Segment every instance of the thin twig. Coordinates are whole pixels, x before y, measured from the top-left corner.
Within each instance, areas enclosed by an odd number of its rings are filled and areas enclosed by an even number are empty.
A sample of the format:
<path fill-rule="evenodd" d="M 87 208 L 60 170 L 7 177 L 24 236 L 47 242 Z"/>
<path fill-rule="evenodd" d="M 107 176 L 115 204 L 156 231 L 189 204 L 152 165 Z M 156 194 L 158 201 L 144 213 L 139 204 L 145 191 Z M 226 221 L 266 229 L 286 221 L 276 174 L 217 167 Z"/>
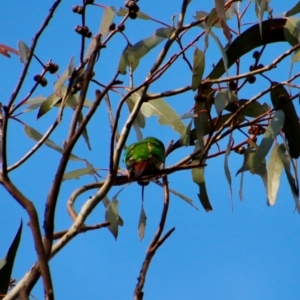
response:
<path fill-rule="evenodd" d="M 57 119 L 50 127 L 44 135 L 33 148 L 28 151 L 21 159 L 11 166 L 7 168 L 7 172 L 9 172 L 15 169 L 25 162 L 40 148 L 49 137 L 54 130 L 57 126 L 58 124 Z"/>
<path fill-rule="evenodd" d="M 162 239 L 160 239 L 164 228 L 167 216 L 169 205 L 169 190 L 167 176 L 163 177 L 164 193 L 164 203 L 160 221 L 157 231 L 152 240 L 149 246 L 138 278 L 138 282 L 134 291 L 134 300 L 142 300 L 144 295 L 143 289 L 145 282 L 148 269 L 153 258 L 157 250 L 162 244 L 171 234 L 176 228 L 172 228 Z"/>

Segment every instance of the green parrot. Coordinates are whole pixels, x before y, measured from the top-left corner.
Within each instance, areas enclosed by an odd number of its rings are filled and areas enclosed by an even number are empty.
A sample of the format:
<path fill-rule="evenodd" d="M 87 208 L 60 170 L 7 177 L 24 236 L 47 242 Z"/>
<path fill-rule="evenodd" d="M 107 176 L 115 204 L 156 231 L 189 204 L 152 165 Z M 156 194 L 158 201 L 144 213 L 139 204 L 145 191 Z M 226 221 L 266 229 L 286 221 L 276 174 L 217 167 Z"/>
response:
<path fill-rule="evenodd" d="M 144 175 L 149 175 L 158 170 L 159 170 L 165 161 L 165 149 L 164 145 L 161 141 L 156 138 L 152 137 L 148 137 L 143 140 L 139 142 L 130 145 L 126 150 L 124 160 L 130 177 L 136 177 Z M 144 186 L 150 183 L 147 181 L 138 181 L 138 184 Z"/>

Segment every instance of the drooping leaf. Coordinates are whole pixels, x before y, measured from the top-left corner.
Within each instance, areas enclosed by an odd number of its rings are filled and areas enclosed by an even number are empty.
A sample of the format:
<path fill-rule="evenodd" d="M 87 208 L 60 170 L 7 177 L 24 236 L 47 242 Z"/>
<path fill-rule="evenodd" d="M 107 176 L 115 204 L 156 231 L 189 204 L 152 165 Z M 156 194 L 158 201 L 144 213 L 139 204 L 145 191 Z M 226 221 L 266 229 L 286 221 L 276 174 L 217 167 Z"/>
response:
<path fill-rule="evenodd" d="M 256 153 L 258 146 L 253 142 L 252 141 L 250 147 L 249 145 L 245 153 L 245 156 L 244 161 L 242 167 L 238 170 L 236 175 L 237 175 L 242 172 L 246 171 L 250 171 L 252 174 L 256 174 L 263 175 L 266 173 L 266 167 L 265 169 L 266 163 L 264 158 L 263 160 L 258 162 L 254 162 L 254 157 Z"/>
<path fill-rule="evenodd" d="M 232 142 L 232 131 L 229 136 L 228 143 L 226 149 L 224 160 L 224 167 L 225 175 L 229 185 L 231 199 L 232 201 L 232 182 L 231 175 L 228 164 L 228 158 L 230 154 L 231 150 Z"/>
<path fill-rule="evenodd" d="M 89 150 L 93 150 L 91 148 L 91 146 L 88 134 L 87 127 L 85 127 L 82 133 L 82 135 L 86 143 Z M 78 120 L 79 125 L 83 120 L 84 119 L 82 111 L 79 115 Z"/>
<path fill-rule="evenodd" d="M 190 140 L 190 135 L 192 123 L 192 119 L 187 126 L 185 131 L 181 136 L 180 141 L 181 145 L 188 146 L 189 146 Z"/>
<path fill-rule="evenodd" d="M 128 44 L 123 51 L 123 52 L 120 59 L 118 69 L 120 73 L 121 74 L 125 75 L 127 73 L 126 70 L 128 66 L 131 66 L 133 72 L 136 69 L 139 63 L 140 59 L 137 59 L 133 56 L 132 49 L 133 46 L 130 44 Z"/>
<path fill-rule="evenodd" d="M 24 64 L 27 63 L 28 58 L 30 50 L 28 46 L 22 41 L 18 41 L 18 48 L 21 62 Z"/>
<path fill-rule="evenodd" d="M 270 92 L 271 100 L 273 105 L 276 110 L 283 110 L 285 117 L 283 128 L 284 133 L 286 138 L 288 142 L 289 150 L 290 153 L 293 158 L 298 158 L 300 155 L 300 128 L 298 116 L 296 112 L 295 108 L 285 87 L 280 84 L 277 88 L 273 88 Z M 272 83 L 271 87 L 278 85 L 277 81 Z"/>
<path fill-rule="evenodd" d="M 195 48 L 193 59 L 193 69 L 192 80 L 191 89 L 195 91 L 199 86 L 201 82 L 203 75 L 205 67 L 205 59 L 204 52 L 197 48 Z"/>
<path fill-rule="evenodd" d="M 155 35 L 163 38 L 170 38 L 172 34 L 175 30 L 175 28 L 173 27 L 167 27 L 163 28 L 159 28 L 155 31 Z"/>
<path fill-rule="evenodd" d="M 239 192 L 239 196 L 240 200 L 243 200 L 243 184 L 244 172 L 241 172 L 240 185 Z"/>
<path fill-rule="evenodd" d="M 138 231 L 139 239 L 142 240 L 144 238 L 146 223 L 147 218 L 145 212 L 144 207 L 142 204 L 139 220 L 138 227 Z"/>
<path fill-rule="evenodd" d="M 37 142 L 41 140 L 43 136 L 42 134 L 35 129 L 27 125 L 25 125 L 24 128 L 26 135 L 30 138 Z M 47 146 L 59 152 L 59 153 L 63 153 L 63 148 L 57 145 L 52 141 L 50 139 L 46 139 L 44 143 Z M 84 160 L 78 157 L 73 154 L 71 154 L 70 157 L 71 160 L 77 161 L 81 161 Z"/>
<path fill-rule="evenodd" d="M 106 195 L 102 200 L 101 203 L 102 201 L 105 207 L 106 208 L 110 202 L 110 201 L 107 197 Z M 120 216 L 119 214 L 118 217 L 118 224 L 119 226 L 123 226 L 124 225 L 124 221 L 123 220 Z M 115 199 L 115 198 L 116 197 L 112 198 Z"/>
<path fill-rule="evenodd" d="M 193 181 L 199 186 L 199 190 L 198 197 L 202 205 L 206 212 L 209 212 L 213 210 L 212 206 L 211 206 L 207 192 L 204 174 L 204 168 L 200 167 L 202 168 L 194 168 L 192 169 L 192 173 Z"/>
<path fill-rule="evenodd" d="M 137 140 L 140 141 L 143 139 L 143 136 L 141 132 L 140 128 L 145 128 L 145 119 L 144 115 L 140 112 L 138 112 L 137 116 L 134 121 L 133 125 L 137 135 Z M 131 113 L 134 107 L 135 103 L 130 97 L 126 100 L 126 103 L 128 107 L 130 113 Z"/>
<path fill-rule="evenodd" d="M 268 195 L 268 205 L 272 206 L 275 205 L 276 201 L 277 194 L 280 182 L 280 177 L 283 170 L 283 164 L 279 156 L 278 149 L 278 145 L 276 141 L 273 148 L 273 149 L 271 153 L 270 158 L 267 165 L 268 179 L 268 189 L 267 187 Z"/>
<path fill-rule="evenodd" d="M 104 15 L 103 15 L 99 31 L 100 34 L 102 34 L 102 36 L 106 36 L 107 35 L 109 31 L 109 27 L 113 21 L 113 20 L 115 13 L 116 10 L 115 9 L 113 6 L 107 6 L 104 11 Z"/>
<path fill-rule="evenodd" d="M 56 95 L 60 97 L 63 97 L 62 90 L 62 88 L 65 82 L 72 74 L 75 68 L 74 62 L 74 58 L 73 55 L 70 59 L 68 66 L 64 72 L 56 82 L 54 86 L 54 90 Z"/>
<path fill-rule="evenodd" d="M 295 179 L 291 172 L 290 167 L 290 162 L 291 162 L 290 158 L 286 153 L 286 149 L 287 151 L 285 144 L 281 144 L 278 148 L 278 154 L 283 164 L 285 171 L 291 190 L 295 203 L 296 210 L 300 213 L 299 194 L 299 183 L 295 181 Z"/>
<path fill-rule="evenodd" d="M 271 10 L 270 6 L 269 8 L 268 2 L 270 2 L 270 0 L 255 0 L 255 10 L 258 17 L 260 30 L 260 34 L 261 38 L 265 37 L 262 35 L 262 27 L 263 15 L 265 11 L 270 12 Z"/>
<path fill-rule="evenodd" d="M 290 10 L 286 12 L 285 16 L 288 17 L 289 17 L 296 14 L 300 12 L 300 1 L 297 1 L 299 2 L 295 4 Z"/>
<path fill-rule="evenodd" d="M 286 19 L 286 22 L 284 26 L 284 36 L 286 40 L 291 46 L 295 46 L 298 42 L 300 37 L 300 18 L 296 17 L 291 17 Z"/>
<path fill-rule="evenodd" d="M 54 93 L 50 95 L 41 105 L 37 115 L 37 119 L 39 118 L 48 112 L 51 108 L 55 106 L 60 99 L 61 101 L 61 97 L 58 96 Z"/>
<path fill-rule="evenodd" d="M 260 176 L 263 182 L 266 189 L 266 195 L 268 196 L 267 188 L 268 184 L 267 178 L 268 176 L 266 166 L 266 161 L 264 158 L 261 162 L 254 161 L 254 157 L 257 149 L 259 147 L 253 142 L 251 142 L 246 151 L 244 155 L 244 159 L 243 166 L 238 170 L 236 176 L 240 173 L 245 171 L 249 171 L 254 175 L 256 174 Z M 267 203 L 269 203 L 269 201 L 267 198 Z"/>
<path fill-rule="evenodd" d="M 119 202 L 118 200 L 114 198 L 111 202 L 110 200 L 106 207 L 105 218 L 106 221 L 111 223 L 110 224 L 108 227 L 108 228 L 114 237 L 116 239 L 117 239 L 118 233 L 119 215 L 118 217 L 118 206 Z"/>
<path fill-rule="evenodd" d="M 221 28 L 223 29 L 223 33 L 229 42 L 231 41 L 231 37 L 230 30 L 227 24 L 226 19 L 224 4 L 224 1 L 222 0 L 215 0 L 215 8 L 218 15 L 220 19 Z"/>
<path fill-rule="evenodd" d="M 95 172 L 96 171 L 100 169 L 95 169 L 95 171 L 93 172 L 91 172 L 90 168 L 81 168 L 79 169 L 78 169 L 68 172 L 63 175 L 63 179 L 62 181 L 73 179 L 75 179 L 79 180 L 81 176 L 86 175 L 93 175 Z"/>
<path fill-rule="evenodd" d="M 166 38 L 153 34 L 155 35 L 153 35 L 138 42 L 131 47 L 129 53 L 132 54 L 135 59 L 140 59 L 144 56 L 151 50 L 154 48 L 164 40 Z"/>
<path fill-rule="evenodd" d="M 212 207 L 210 203 L 206 188 L 206 186 L 204 174 L 204 167 L 201 167 L 197 168 L 193 168 L 192 171 L 192 176 L 193 182 L 197 184 L 199 186 L 199 190 L 198 197 L 204 209 L 208 212 L 212 211 Z M 201 157 L 201 155 L 197 155 L 193 160 L 192 163 L 194 164 L 198 164 Z M 195 151 L 197 151 L 202 148 L 197 142 L 195 146 Z"/>
<path fill-rule="evenodd" d="M 12 243 L 9 248 L 7 253 L 4 258 L 0 261 L 0 299 L 2 299 L 7 293 L 12 272 L 16 255 L 19 245 L 21 237 L 22 229 L 22 220 Z"/>
<path fill-rule="evenodd" d="M 147 102 L 142 104 L 141 111 L 141 112 L 144 116 L 148 118 L 154 115 L 159 117 L 158 122 L 162 125 L 166 125 L 171 127 L 177 132 L 181 135 L 185 132 L 185 127 L 179 116 L 171 106 L 162 98 L 158 98 Z M 135 103 L 140 99 L 140 95 L 138 91 L 131 96 L 131 100 Z M 151 93 L 148 94 L 151 96 Z"/>
<path fill-rule="evenodd" d="M 228 66 L 228 61 L 226 52 L 219 39 L 214 33 L 212 30 L 212 27 L 213 23 L 215 27 L 216 23 L 215 25 L 214 23 L 218 15 L 215 9 L 213 9 L 209 15 L 207 22 L 203 23 L 205 24 L 199 24 L 199 27 L 203 28 L 205 31 L 205 47 L 204 51 L 205 53 L 208 47 L 208 36 L 210 35 L 215 41 L 221 53 L 223 61 L 223 66 L 226 72 L 227 73 L 229 65 Z M 201 14 L 200 14 L 196 12 L 195 20 L 196 19 L 198 20 L 202 18 Z"/>
<path fill-rule="evenodd" d="M 274 113 L 274 116 L 266 130 L 266 131 L 262 140 L 253 158 L 253 167 L 255 167 L 257 163 L 258 164 L 265 158 L 272 146 L 275 139 L 277 135 L 281 130 L 283 126 L 285 117 L 283 111 L 279 110 Z"/>

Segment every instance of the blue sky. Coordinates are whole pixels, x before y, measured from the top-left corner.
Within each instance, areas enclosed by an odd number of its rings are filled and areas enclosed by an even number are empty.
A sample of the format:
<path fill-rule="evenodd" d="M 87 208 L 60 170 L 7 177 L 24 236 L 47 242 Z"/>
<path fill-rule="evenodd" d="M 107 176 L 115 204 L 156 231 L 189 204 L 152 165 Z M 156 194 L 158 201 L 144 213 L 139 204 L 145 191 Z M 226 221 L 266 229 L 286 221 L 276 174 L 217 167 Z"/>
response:
<path fill-rule="evenodd" d="M 144 290 L 146 299 L 231 299 L 299 299 L 299 263 L 298 259 L 299 239 L 299 216 L 294 211 L 294 203 L 284 173 L 275 206 L 268 208 L 263 183 L 259 177 L 246 173 L 244 177 L 244 198 L 241 202 L 238 196 L 240 176 L 233 177 L 242 164 L 242 157 L 232 153 L 229 160 L 233 181 L 233 197 L 234 209 L 232 213 L 229 190 L 223 168 L 224 160 L 222 156 L 209 161 L 206 170 L 207 189 L 214 210 L 208 214 L 203 210 L 197 197 L 198 189 L 192 182 L 190 171 L 173 174 L 169 177 L 170 187 L 190 197 L 199 210 L 195 210 L 177 197 L 172 195 L 166 230 L 175 226 L 176 230 L 156 254 L 148 272 Z M 148 219 L 145 238 L 141 243 L 136 232 L 141 204 L 141 188 L 133 183 L 118 196 L 120 213 L 125 222 L 116 241 L 107 229 L 81 234 L 69 243 L 50 263 L 56 299 L 131 299 L 147 248 L 156 230 L 161 213 L 163 192 L 161 188 L 153 184 L 145 189 L 145 208 Z M 78 62 L 80 39 L 73 28 L 80 23 L 80 16 L 73 13 L 71 7 L 79 3 L 67 0 L 60 5 L 52 22 L 40 40 L 35 54 L 46 63 L 50 58 L 60 66 L 59 75 L 65 69 L 71 56 Z M 0 23 L 1 36 L 0 43 L 16 48 L 18 39 L 29 45 L 51 6 L 53 1 L 36 1 L 26 2 L 18 0 L 14 4 L 7 2 L 2 5 Z M 11 174 L 11 178 L 24 194 L 35 203 L 42 224 L 45 201 L 61 155 L 44 146 L 35 156 Z M 82 138 L 73 153 L 88 160 L 96 167 L 107 168 L 108 146 L 110 135 L 106 109 L 103 102 L 88 128 L 93 151 L 88 150 Z M 28 224 L 28 218 L 24 210 L 1 187 L 0 192 L 0 257 L 4 256 L 18 227 L 21 217 Z M 95 69 L 97 79 L 106 84 L 114 74 L 126 42 L 122 36 L 116 36 L 102 54 Z M 6 104 L 23 68 L 18 57 L 13 55 L 10 59 L 0 55 L 0 102 Z M 92 176 L 84 176 L 79 180 L 65 181 L 59 197 L 56 218 L 56 231 L 67 229 L 72 223 L 66 211 L 66 202 L 72 191 L 80 186 L 94 181 Z M 181 58 L 149 91 L 158 92 L 190 84 L 191 74 Z M 26 137 L 22 125 L 16 122 L 10 122 L 9 129 L 8 157 L 10 166 L 33 146 L 34 142 Z M 37 259 L 29 227 L 25 225 L 13 275 L 14 278 L 20 279 Z M 138 2 L 142 11 L 171 25 L 171 17 L 180 11 L 181 1 L 142 1 Z M 151 35 L 160 25 L 150 21 L 128 20 L 125 32 L 132 44 Z M 178 139 L 178 134 L 168 127 L 158 125 L 156 116 L 147 120 L 147 127 L 143 131 L 144 136 L 155 135 L 167 145 L 171 139 Z M 21 120 L 44 133 L 56 116 L 56 110 L 36 121 L 36 111 L 22 115 Z M 163 43 L 142 60 L 134 76 L 136 85 L 143 81 L 161 48 Z M 167 100 L 180 115 L 186 112 L 193 106 L 193 93 L 187 93 Z M 71 111 L 66 111 L 63 122 L 51 136 L 52 140 L 61 146 L 66 136 L 71 115 Z M 97 32 L 103 11 L 99 8 L 88 8 L 87 23 L 93 33 Z M 210 11 L 214 2 L 193 0 L 187 13 L 186 22 L 192 21 L 195 11 L 201 10 Z M 249 99 L 270 84 L 264 80 L 258 80 L 254 85 L 245 87 L 239 97 Z M 222 55 L 211 39 L 204 76 L 211 72 L 211 65 L 217 62 Z M 267 64 L 290 47 L 285 44 L 268 47 L 261 62 Z M 34 61 L 18 99 L 19 102 L 31 89 L 33 76 L 40 72 L 40 66 Z M 269 76 L 277 81 L 288 79 L 290 62 L 289 58 Z M 296 1 L 273 0 L 270 4 L 276 15 L 288 10 Z M 104 221 L 104 209 L 101 203 L 87 220 L 87 225 Z M 191 152 L 192 148 L 183 148 L 169 156 L 166 165 L 172 165 Z M 34 95 L 48 95 L 53 92 L 54 76 L 47 75 L 48 86 L 37 91 Z M 40 281 L 32 293 L 38 299 L 43 299 L 43 289 Z M 247 71 L 253 60 L 250 55 L 242 60 L 242 70 Z M 252 3 L 245 21 L 257 22 Z M 80 198 L 76 206 L 77 211 L 94 191 L 90 191 Z M 100 3 L 106 5 L 123 6 L 123 1 L 106 1 Z M 68 170 L 84 167 L 81 162 L 70 162 Z M 111 100 L 114 109 L 121 98 L 112 94 Z M 197 32 L 198 28 L 188 33 L 185 42 L 190 41 Z M 87 97 L 93 99 L 96 86 L 92 86 Z M 216 30 L 224 46 L 226 42 L 220 30 Z M 113 188 L 108 197 L 112 198 L 120 188 Z M 137 141 L 133 130 L 128 143 Z M 128 113 L 125 109 L 120 124 L 125 121 Z M 204 43 L 201 39 L 196 45 L 202 50 Z M 129 81 L 127 76 L 120 76 L 126 85 Z M 233 27 L 237 24 L 234 19 L 228 23 Z M 261 102 L 271 102 L 267 95 Z M 191 60 L 193 49 L 186 53 Z M 179 50 L 175 45 L 170 54 Z M 233 75 L 235 71 L 234 67 L 229 72 Z M 294 68 L 296 73 L 298 67 L 297 63 Z M 116 17 L 116 23 L 121 19 Z"/>

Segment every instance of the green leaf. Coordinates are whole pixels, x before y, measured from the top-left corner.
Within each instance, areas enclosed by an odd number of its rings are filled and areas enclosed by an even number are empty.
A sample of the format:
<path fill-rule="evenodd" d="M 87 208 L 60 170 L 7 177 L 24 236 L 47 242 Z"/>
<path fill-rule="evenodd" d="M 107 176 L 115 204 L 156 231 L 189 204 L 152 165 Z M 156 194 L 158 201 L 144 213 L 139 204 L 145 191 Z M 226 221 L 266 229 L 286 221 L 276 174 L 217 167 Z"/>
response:
<path fill-rule="evenodd" d="M 286 12 L 285 16 L 288 17 L 289 17 L 296 14 L 300 12 L 300 1 L 298 1 L 298 3 L 293 6 L 290 10 Z"/>
<path fill-rule="evenodd" d="M 214 102 L 217 115 L 220 115 L 227 105 L 232 102 L 237 102 L 238 100 L 238 99 L 235 93 L 230 91 L 231 90 L 221 90 L 216 96 Z"/>
<path fill-rule="evenodd" d="M 273 118 L 269 124 L 267 128 L 263 138 L 253 158 L 253 161 L 254 167 L 258 164 L 265 158 L 272 146 L 275 139 L 277 135 L 281 130 L 283 126 L 285 117 L 283 111 L 279 110 L 274 113 L 274 114 Z"/>
<path fill-rule="evenodd" d="M 54 93 L 50 95 L 41 105 L 37 115 L 37 119 L 38 119 L 45 114 L 55 106 L 60 99 L 61 101 L 61 97 L 58 96 Z"/>
<path fill-rule="evenodd" d="M 256 151 L 258 147 L 255 143 L 252 142 L 250 146 L 248 147 L 246 153 L 245 151 L 245 156 L 243 166 L 238 170 L 236 175 L 238 175 L 240 172 L 249 171 L 253 174 L 257 174 L 263 176 L 266 174 L 266 164 L 265 159 L 264 159 L 260 161 L 254 161 L 254 157 L 256 153 Z"/>
<path fill-rule="evenodd" d="M 276 110 L 283 110 L 285 117 L 283 128 L 284 133 L 287 140 L 288 141 L 289 151 L 293 159 L 294 158 L 298 158 L 300 155 L 300 128 L 298 116 L 296 112 L 295 108 L 285 87 L 280 84 L 277 88 L 273 88 L 270 92 L 271 100 L 273 105 Z M 272 82 L 271 88 L 279 83 L 276 82 Z"/>
<path fill-rule="evenodd" d="M 175 28 L 173 27 L 166 27 L 164 28 L 160 28 L 155 31 L 155 35 L 159 37 L 166 38 L 170 38 L 173 33 L 175 30 Z"/>
<path fill-rule="evenodd" d="M 0 279 L 1 277 L 0 284 L 0 299 L 2 299 L 4 294 L 6 296 L 8 289 L 14 264 L 15 257 L 18 249 L 21 237 L 22 229 L 22 220 L 12 243 L 10 246 L 6 255 L 1 261 L 0 259 Z"/>
<path fill-rule="evenodd" d="M 23 111 L 24 113 L 27 112 L 31 111 L 40 107 L 42 104 L 47 98 L 43 97 L 45 96 L 40 95 L 34 98 L 32 98 L 26 101 L 25 103 L 28 107 Z"/>
<path fill-rule="evenodd" d="M 243 165 L 238 171 L 236 175 L 237 175 L 242 172 L 250 170 L 251 173 L 259 175 L 262 179 L 268 196 L 267 187 L 267 176 L 266 163 L 265 159 L 259 162 L 254 161 L 254 157 L 256 152 L 256 150 L 258 147 L 255 143 L 251 142 L 251 143 L 244 155 L 244 161 Z M 267 203 L 269 203 L 269 201 L 267 198 Z M 242 192 L 240 188 L 240 193 Z"/>
<path fill-rule="evenodd" d="M 134 71 L 137 67 L 139 63 L 140 60 L 135 58 L 132 53 L 132 50 L 133 46 L 129 44 L 128 44 L 123 51 L 123 52 L 120 59 L 118 69 L 120 73 L 124 75 L 127 73 L 126 70 L 127 66 L 132 66 L 132 71 Z"/>
<path fill-rule="evenodd" d="M 269 111 L 270 109 L 269 105 L 266 103 L 260 104 L 259 102 L 255 101 L 246 106 L 240 113 L 241 115 L 255 118 Z M 235 112 L 238 107 L 242 106 L 250 100 L 246 99 L 242 99 L 235 103 L 229 103 L 226 107 L 225 109 L 231 112 Z"/>
<path fill-rule="evenodd" d="M 63 97 L 62 90 L 62 88 L 65 82 L 72 74 L 75 68 L 74 62 L 74 58 L 73 55 L 70 59 L 68 66 L 64 72 L 56 82 L 54 86 L 54 90 L 56 95 L 60 97 Z"/>
<path fill-rule="evenodd" d="M 105 207 L 106 208 L 110 202 L 110 201 L 106 196 L 102 199 L 101 203 L 102 201 Z M 124 225 L 124 221 L 123 220 L 120 216 L 119 214 L 118 217 L 118 224 L 119 226 L 123 226 Z M 115 198 L 116 197 L 112 198 L 115 199 Z"/>
<path fill-rule="evenodd" d="M 268 205 L 272 206 L 275 205 L 276 201 L 277 194 L 280 182 L 280 177 L 282 173 L 283 169 L 283 164 L 279 156 L 278 149 L 278 145 L 276 141 L 273 148 L 273 149 L 271 153 L 270 158 L 267 165 L 268 181 L 267 186 L 269 187 L 267 188 L 268 194 Z"/>
<path fill-rule="evenodd" d="M 18 41 L 18 49 L 20 57 L 20 59 L 23 64 L 26 64 L 27 63 L 30 50 L 28 46 L 22 41 Z"/>
<path fill-rule="evenodd" d="M 103 35 L 101 36 L 105 36 L 108 34 L 110 25 L 113 21 L 113 19 L 115 15 L 115 8 L 112 6 L 107 6 L 104 11 L 104 13 L 99 30 L 99 33 Z"/>
<path fill-rule="evenodd" d="M 42 134 L 33 128 L 27 125 L 24 126 L 24 127 L 26 135 L 30 138 L 37 142 L 41 140 L 43 136 Z M 50 139 L 46 139 L 44 143 L 44 144 L 53 149 L 59 152 L 60 153 L 64 153 L 63 148 L 57 145 L 52 141 Z M 70 160 L 77 161 L 81 161 L 84 160 L 78 157 L 73 154 L 70 155 Z"/>
<path fill-rule="evenodd" d="M 290 158 L 286 153 L 286 149 L 287 151 L 285 144 L 281 144 L 278 148 L 278 154 L 283 164 L 288 181 L 288 182 L 290 186 L 293 197 L 295 202 L 296 209 L 300 214 L 299 195 L 299 183 L 295 181 L 295 179 L 292 174 L 290 168 L 290 162 L 291 162 Z"/>
<path fill-rule="evenodd" d="M 139 238 L 141 241 L 144 237 L 145 230 L 147 217 L 146 216 L 144 208 L 144 206 L 142 205 L 139 219 L 138 228 L 138 232 Z"/>
<path fill-rule="evenodd" d="M 141 112 L 138 112 L 137 116 L 134 121 L 133 125 L 137 135 L 137 140 L 140 141 L 143 139 L 142 132 L 141 134 L 140 128 L 145 128 L 145 118 Z M 130 113 L 131 113 L 134 107 L 135 103 L 131 98 L 130 96 L 126 101 L 126 103 L 128 107 Z"/>
<path fill-rule="evenodd" d="M 239 196 L 240 200 L 243 200 L 243 184 L 244 172 L 241 172 L 240 185 L 239 192 Z"/>
<path fill-rule="evenodd" d="M 166 38 L 164 37 L 159 36 L 155 35 L 153 35 L 140 41 L 133 45 L 131 49 L 130 47 L 129 54 L 132 54 L 135 59 L 140 59 L 144 56 L 151 50 L 157 46 L 159 44 Z"/>
<path fill-rule="evenodd" d="M 154 115 L 159 117 L 158 122 L 162 125 L 166 125 L 171 127 L 177 132 L 181 135 L 185 132 L 185 127 L 179 116 L 171 106 L 162 98 L 158 98 L 147 102 L 142 104 L 141 111 L 141 112 L 144 116 L 148 118 Z M 131 96 L 131 100 L 135 103 L 140 99 L 140 95 L 138 91 Z M 151 96 L 151 93 L 148 94 Z"/>
<path fill-rule="evenodd" d="M 208 212 L 212 211 L 212 207 L 210 203 L 206 188 L 206 186 L 204 174 L 204 167 L 201 167 L 197 168 L 193 168 L 192 170 L 192 174 L 193 182 L 197 184 L 199 186 L 199 190 L 198 197 L 204 209 Z M 194 159 L 192 163 L 194 164 L 198 164 L 200 156 L 199 156 Z M 197 144 L 196 143 L 195 150 L 196 151 L 198 151 L 201 147 Z"/>
<path fill-rule="evenodd" d="M 87 130 L 87 128 L 85 127 L 82 133 L 82 135 L 86 143 L 89 150 L 93 150 L 91 148 L 91 146 Z M 82 111 L 79 115 L 78 120 L 79 125 L 83 120 L 84 119 Z"/>
<path fill-rule="evenodd" d="M 181 136 L 180 140 L 180 144 L 183 146 L 189 146 L 190 142 L 190 135 L 192 123 L 192 119 L 187 126 L 185 131 Z"/>
<path fill-rule="evenodd" d="M 193 71 L 191 88 L 195 91 L 199 86 L 201 82 L 203 75 L 205 67 L 205 59 L 204 52 L 200 50 L 197 48 L 195 48 L 193 59 Z"/>
<path fill-rule="evenodd" d="M 260 33 L 261 38 L 263 38 L 262 31 L 262 25 L 263 15 L 265 11 L 270 12 L 271 10 L 272 9 L 268 6 L 268 2 L 270 2 L 270 0 L 256 0 L 255 3 L 255 7 L 256 13 L 258 17 L 259 21 Z"/>
<path fill-rule="evenodd" d="M 94 171 L 98 171 L 100 169 L 96 169 L 92 172 L 90 168 L 82 168 L 78 169 L 68 172 L 63 175 L 63 179 L 62 181 L 73 179 L 80 179 L 81 176 L 86 175 L 92 175 L 96 172 Z"/>
<path fill-rule="evenodd" d="M 231 150 L 232 142 L 232 131 L 229 136 L 228 144 L 227 145 L 224 160 L 224 167 L 225 175 L 229 185 L 230 191 L 230 195 L 232 200 L 232 182 L 231 175 L 228 164 L 228 158 L 230 154 Z"/>
<path fill-rule="evenodd" d="M 284 36 L 286 40 L 287 41 L 288 41 L 291 46 L 294 46 L 299 43 L 298 42 L 300 39 L 300 19 L 296 17 L 290 17 L 292 18 L 287 18 L 284 27 Z"/>
<path fill-rule="evenodd" d="M 105 218 L 106 221 L 111 223 L 110 224 L 108 227 L 108 228 L 113 235 L 115 239 L 117 239 L 118 233 L 119 216 L 118 215 L 118 207 L 119 201 L 116 199 L 112 199 L 112 201 L 109 201 L 109 202 L 106 207 Z"/>

